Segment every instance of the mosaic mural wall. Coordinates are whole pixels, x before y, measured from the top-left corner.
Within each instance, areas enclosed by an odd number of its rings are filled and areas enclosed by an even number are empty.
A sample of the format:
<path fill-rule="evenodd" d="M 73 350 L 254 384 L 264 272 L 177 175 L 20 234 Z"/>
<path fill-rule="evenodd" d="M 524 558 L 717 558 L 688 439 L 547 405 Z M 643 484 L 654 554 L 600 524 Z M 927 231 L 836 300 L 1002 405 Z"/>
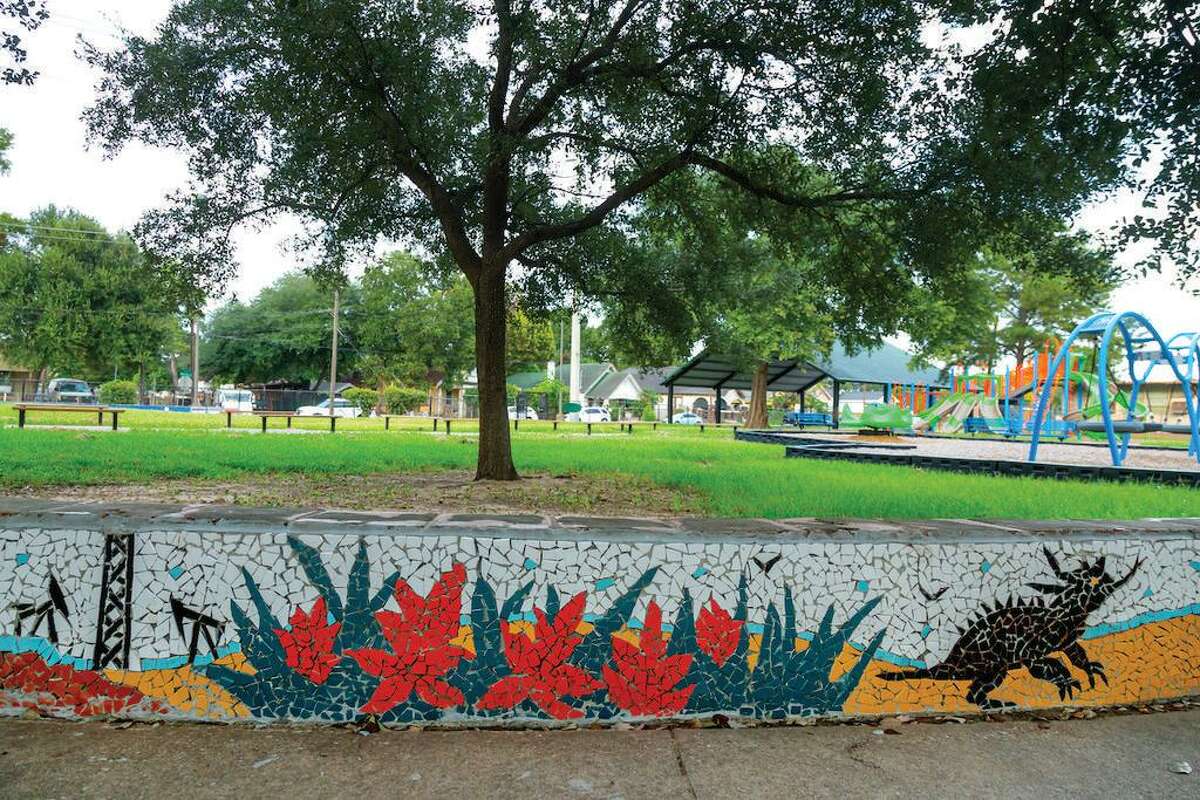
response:
<path fill-rule="evenodd" d="M 770 719 L 792 716 L 975 711 L 996 708 L 1127 703 L 1200 693 L 1200 540 L 1190 535 L 1125 534 L 1100 538 L 1042 537 L 989 542 L 948 535 L 913 542 L 675 535 L 661 541 L 526 538 L 480 532 L 407 535 L 199 533 L 191 530 L 116 532 L 26 529 L 0 531 L 0 713 L 38 712 L 52 715 L 342 722 L 373 715 L 383 722 L 501 723 L 534 720 L 608 720 L 721 714 Z"/>

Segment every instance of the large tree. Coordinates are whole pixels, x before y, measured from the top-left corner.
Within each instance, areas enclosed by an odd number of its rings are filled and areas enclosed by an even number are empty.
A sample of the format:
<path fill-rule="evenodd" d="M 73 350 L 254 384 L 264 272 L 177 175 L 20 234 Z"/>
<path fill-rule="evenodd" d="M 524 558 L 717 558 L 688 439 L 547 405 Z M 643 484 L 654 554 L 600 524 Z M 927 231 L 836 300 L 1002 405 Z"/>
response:
<path fill-rule="evenodd" d="M 50 370 L 69 372 L 81 377 L 100 378 L 143 371 L 156 360 L 178 325 L 171 289 L 143 256 L 129 235 L 111 235 L 93 220 L 81 214 L 51 207 L 37 212 L 11 229 L 11 234 L 0 247 L 0 346 L 9 357 L 43 373 Z"/>
<path fill-rule="evenodd" d="M 367 268 L 361 280 L 361 308 L 358 314 L 356 347 L 359 352 L 359 370 L 372 373 L 377 383 L 396 381 L 416 386 L 430 385 L 439 380 L 451 384 L 461 381 L 474 363 L 473 305 L 470 287 L 461 275 L 440 276 L 432 273 L 428 266 L 408 253 L 396 252 Z"/>
<path fill-rule="evenodd" d="M 328 377 L 331 357 L 333 291 L 310 276 L 299 273 L 288 273 L 245 303 L 233 300 L 216 309 L 205 322 L 201 351 L 201 370 L 217 379 L 243 383 L 279 380 L 307 382 L 314 385 Z M 353 284 L 342 289 L 341 300 L 343 307 L 339 327 L 352 342 L 357 339 L 356 324 L 360 308 L 358 287 Z M 355 351 L 349 344 L 339 355 L 339 374 L 348 374 L 354 369 Z"/>
<path fill-rule="evenodd" d="M 641 345 L 640 363 L 662 363 L 685 356 L 700 344 L 753 376 L 748 426 L 766 426 L 769 360 L 819 357 L 827 354 L 835 340 L 851 351 L 878 346 L 887 335 L 906 332 L 919 353 L 955 340 L 970 317 L 962 313 L 979 297 L 981 280 L 973 259 L 964 257 L 977 236 L 952 234 L 943 237 L 940 250 L 918 264 L 891 232 L 901 221 L 894 211 L 880 210 L 868 221 L 853 207 L 800 219 L 711 178 L 692 181 L 687 191 L 649 193 L 643 212 L 632 219 L 646 258 L 629 269 L 658 286 L 659 308 L 650 308 L 638 295 L 613 288 L 604 304 L 608 328 Z"/>
<path fill-rule="evenodd" d="M 983 365 L 989 370 L 1006 357 L 1021 365 L 1049 341 L 1066 337 L 1080 321 L 1109 305 L 1110 295 L 1116 284 L 1117 271 L 1109 252 L 1097 246 L 1086 233 L 1069 231 L 1060 223 L 1044 220 L 1041 235 L 1031 240 L 1000 236 L 983 247 L 972 257 L 974 273 L 971 279 L 979 288 L 970 294 L 975 304 L 962 310 L 963 321 L 956 333 L 929 347 L 930 354 L 952 362 Z"/>
<path fill-rule="evenodd" d="M 998 78 L 1031 88 L 1031 101 L 1037 104 L 1046 93 L 1062 98 L 1062 106 L 1054 116 L 1090 115 L 1094 109 L 1105 109 L 1110 120 L 1105 129 L 1119 128 L 1134 169 L 1125 175 L 1125 183 L 1143 202 L 1136 214 L 1119 222 L 1117 244 L 1154 241 L 1141 265 L 1144 269 L 1158 269 L 1165 262 L 1178 266 L 1181 282 L 1200 274 L 1200 154 L 1197 109 L 1200 105 L 1200 6 L 1187 0 L 1065 0 L 1032 4 L 1024 0 L 986 0 L 965 5 L 964 21 L 996 26 L 1001 32 L 974 55 Z"/>
<path fill-rule="evenodd" d="M 147 246 L 170 255 L 219 287 L 233 270 L 229 231 L 242 221 L 287 211 L 308 222 L 315 263 L 334 270 L 377 237 L 408 239 L 461 269 L 473 289 L 481 423 L 477 478 L 515 479 L 506 417 L 505 342 L 511 279 L 520 279 L 524 296 L 586 296 L 598 270 L 619 280 L 637 246 L 624 222 L 648 189 L 688 186 L 680 177 L 706 173 L 806 218 L 859 208 L 866 223 L 886 212 L 890 233 L 910 256 L 935 255 L 946 230 L 965 230 L 1033 206 L 1065 213 L 1082 197 L 1119 179 L 1125 126 L 1106 105 L 1071 103 L 1058 82 L 1010 68 L 1017 47 L 998 35 L 990 58 L 977 58 L 935 38 L 965 20 L 962 2 L 823 0 L 624 0 L 615 4 L 574 0 L 178 0 L 152 37 L 129 36 L 115 52 L 89 51 L 106 75 L 88 117 L 92 132 L 113 149 L 132 139 L 187 151 L 194 182 L 168 208 L 148 216 L 139 229 Z M 1070 73 L 1091 63 L 1076 55 L 1055 68 Z M 807 180 L 798 167 L 819 169 L 822 181 Z"/>

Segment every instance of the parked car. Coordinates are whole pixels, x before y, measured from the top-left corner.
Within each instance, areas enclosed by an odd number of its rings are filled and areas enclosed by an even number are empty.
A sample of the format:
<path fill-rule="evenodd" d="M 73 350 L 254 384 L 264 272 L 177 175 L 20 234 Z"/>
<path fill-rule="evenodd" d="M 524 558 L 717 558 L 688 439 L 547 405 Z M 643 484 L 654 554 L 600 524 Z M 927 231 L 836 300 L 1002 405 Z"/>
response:
<path fill-rule="evenodd" d="M 228 389 L 219 389 L 216 395 L 216 403 L 224 412 L 254 412 L 254 397 L 252 392 L 248 390 Z"/>
<path fill-rule="evenodd" d="M 334 399 L 333 416 L 338 417 L 360 417 L 360 410 L 358 406 L 347 399 L 338 397 Z M 330 416 L 330 401 L 327 399 L 318 404 L 299 407 L 296 412 L 296 416 L 325 417 Z"/>
<path fill-rule="evenodd" d="M 56 378 L 49 382 L 47 389 L 47 396 L 50 402 L 75 403 L 96 403 L 95 394 L 85 381 L 67 378 Z"/>
<path fill-rule="evenodd" d="M 611 422 L 611 417 L 609 410 L 606 408 L 595 406 L 581 408 L 579 415 L 579 421 L 586 423 Z"/>
<path fill-rule="evenodd" d="M 703 421 L 699 416 L 692 412 L 685 412 L 680 414 L 675 415 L 674 420 L 675 424 L 692 425 L 700 425 Z"/>
<path fill-rule="evenodd" d="M 538 420 L 539 418 L 535 409 L 527 405 L 519 415 L 515 406 L 509 406 L 507 410 L 509 419 L 515 419 Z"/>

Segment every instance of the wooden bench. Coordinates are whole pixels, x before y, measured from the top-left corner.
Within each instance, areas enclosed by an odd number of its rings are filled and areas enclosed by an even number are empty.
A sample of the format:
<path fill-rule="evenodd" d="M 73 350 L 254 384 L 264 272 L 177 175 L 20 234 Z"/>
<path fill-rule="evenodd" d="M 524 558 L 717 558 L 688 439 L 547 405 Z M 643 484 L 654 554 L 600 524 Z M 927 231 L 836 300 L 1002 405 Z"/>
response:
<path fill-rule="evenodd" d="M 268 418 L 282 418 L 286 419 L 286 428 L 292 428 L 292 419 L 297 416 L 295 412 L 287 411 L 255 411 L 253 412 L 240 412 L 246 413 L 252 416 L 258 416 L 261 420 L 261 429 L 264 434 L 267 430 Z M 227 412 L 227 426 L 231 426 L 232 412 Z"/>
<path fill-rule="evenodd" d="M 112 430 L 118 430 L 118 416 L 126 410 L 104 406 L 82 404 L 24 403 L 18 403 L 13 405 L 18 413 L 18 428 L 25 428 L 26 415 L 28 411 L 66 412 L 97 414 L 99 426 L 104 424 L 104 416 L 106 412 L 112 414 Z"/>

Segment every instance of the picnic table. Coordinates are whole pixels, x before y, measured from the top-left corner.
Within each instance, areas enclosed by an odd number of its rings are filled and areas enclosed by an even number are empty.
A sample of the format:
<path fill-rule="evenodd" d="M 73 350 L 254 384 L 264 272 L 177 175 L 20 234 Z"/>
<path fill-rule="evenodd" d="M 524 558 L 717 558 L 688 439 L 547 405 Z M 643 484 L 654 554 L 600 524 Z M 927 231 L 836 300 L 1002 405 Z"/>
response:
<path fill-rule="evenodd" d="M 126 410 L 107 406 L 84 404 L 50 403 L 18 403 L 13 405 L 18 413 L 18 427 L 22 429 L 25 427 L 26 416 L 28 411 L 46 411 L 97 414 L 98 418 L 98 425 L 104 425 L 104 416 L 106 412 L 112 414 L 112 430 L 118 430 L 118 416 Z"/>

